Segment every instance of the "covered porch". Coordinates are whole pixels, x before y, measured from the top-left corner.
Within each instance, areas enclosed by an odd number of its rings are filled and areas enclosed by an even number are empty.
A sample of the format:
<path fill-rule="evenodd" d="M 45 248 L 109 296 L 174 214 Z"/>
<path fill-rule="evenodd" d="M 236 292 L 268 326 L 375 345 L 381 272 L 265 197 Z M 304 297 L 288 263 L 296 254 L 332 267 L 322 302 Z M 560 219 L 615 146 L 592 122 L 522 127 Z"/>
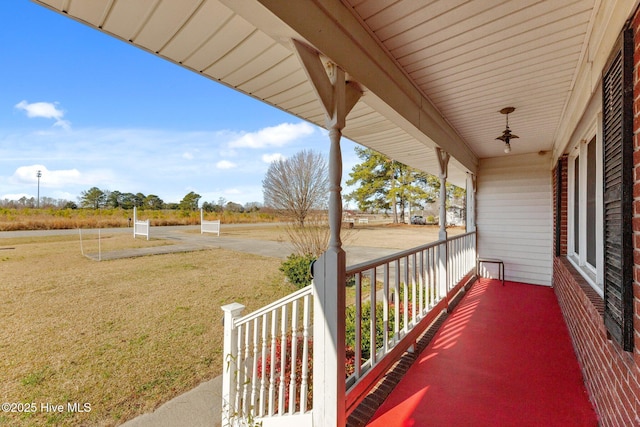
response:
<path fill-rule="evenodd" d="M 483 278 L 475 273 L 495 275 L 487 271 L 478 271 L 475 255 L 475 232 L 459 236 L 347 268 L 346 273 L 354 289 L 347 303 L 345 329 L 345 387 L 344 426 L 461 425 L 567 425 L 598 426 L 599 421 L 585 385 L 569 332 L 553 288 L 499 279 Z M 248 420 L 270 425 L 311 424 L 318 384 L 314 380 L 313 366 L 319 351 L 314 343 L 314 288 L 310 286 L 253 313 L 241 317 L 242 306 L 234 304 L 223 307 L 229 345 L 226 349 L 228 370 L 223 387 L 223 402 L 236 410 L 223 413 L 223 425 L 241 425 Z M 437 261 L 438 251 L 447 252 L 447 260 L 440 271 Z M 380 283 L 376 291 L 370 287 L 371 279 Z M 441 289 L 439 278 L 447 281 Z"/>
<path fill-rule="evenodd" d="M 626 80 L 603 83 L 603 73 L 613 65 L 622 32 L 633 42 L 638 20 L 632 22 L 639 1 L 507 1 L 315 0 L 288 2 L 273 0 L 164 0 L 135 2 L 64 0 L 33 0 L 213 80 L 222 83 L 326 129 L 331 148 L 329 210 L 331 233 L 330 249 L 314 264 L 314 285 L 246 316 L 238 304 L 225 305 L 225 348 L 224 421 L 234 424 L 341 426 L 403 353 L 414 351 L 417 339 L 443 313 L 447 313 L 460 292 L 476 279 L 476 256 L 503 259 L 508 285 L 495 291 L 512 292 L 516 282 L 555 288 L 589 392 L 604 425 L 637 425 L 640 401 L 636 319 L 639 294 L 632 254 L 640 239 L 631 241 L 631 230 L 615 231 L 606 246 L 601 236 L 611 218 L 630 224 L 634 209 L 627 197 L 622 207 L 607 217 L 603 205 L 616 201 L 603 194 L 604 166 L 616 149 L 603 149 L 611 127 L 634 131 L 632 102 L 622 95 L 638 85 Z M 467 188 L 467 234 L 450 238 L 443 223 L 439 240 L 387 258 L 347 267 L 340 237 L 342 214 L 342 162 L 340 141 L 343 136 L 417 169 L 438 175 L 444 191 L 446 181 Z M 634 181 L 627 176 L 613 185 L 612 194 L 627 193 Z M 608 248 L 620 246 L 625 250 L 608 267 Z M 620 158 L 635 161 L 633 140 L 626 146 Z M 624 277 L 609 286 L 607 273 L 624 269 Z M 633 56 L 634 46 L 621 49 L 625 69 Z M 496 279 L 498 272 L 490 267 L 482 274 Z M 471 316 L 469 326 L 484 327 Z M 534 311 L 521 301 L 522 312 Z"/>

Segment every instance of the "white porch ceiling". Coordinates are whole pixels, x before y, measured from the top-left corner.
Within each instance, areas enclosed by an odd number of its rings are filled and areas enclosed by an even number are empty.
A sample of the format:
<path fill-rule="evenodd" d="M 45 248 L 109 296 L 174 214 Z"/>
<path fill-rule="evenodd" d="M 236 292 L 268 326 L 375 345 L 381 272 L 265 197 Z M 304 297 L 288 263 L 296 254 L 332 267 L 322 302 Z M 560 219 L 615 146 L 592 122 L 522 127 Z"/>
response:
<path fill-rule="evenodd" d="M 364 89 L 364 95 L 348 116 L 344 136 L 421 170 L 437 173 L 437 162 L 433 147 L 439 146 L 453 155 L 449 179 L 463 186 L 466 171 L 475 172 L 478 158 L 504 156 L 502 143 L 494 139 L 504 131 L 505 117 L 498 110 L 511 105 L 517 109 L 509 117 L 510 130 L 521 138 L 512 141 L 512 155 L 553 150 L 586 50 L 600 0 L 293 0 L 32 0 L 136 46 L 323 127 L 323 111 L 290 44 L 292 38 L 305 42 L 341 67 Z"/>

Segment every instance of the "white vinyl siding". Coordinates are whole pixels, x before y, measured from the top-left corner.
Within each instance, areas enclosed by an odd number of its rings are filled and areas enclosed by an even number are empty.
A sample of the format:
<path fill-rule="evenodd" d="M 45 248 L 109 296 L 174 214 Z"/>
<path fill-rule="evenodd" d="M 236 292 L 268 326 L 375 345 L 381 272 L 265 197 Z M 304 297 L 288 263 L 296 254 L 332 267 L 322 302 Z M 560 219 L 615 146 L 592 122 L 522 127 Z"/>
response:
<path fill-rule="evenodd" d="M 526 155 L 510 155 L 480 160 L 477 184 L 477 213 L 478 257 L 497 258 L 504 260 L 506 280 L 550 286 L 552 275 L 553 224 L 552 187 L 549 154 L 528 154 Z M 495 272 L 489 271 L 492 277 L 496 277 Z"/>

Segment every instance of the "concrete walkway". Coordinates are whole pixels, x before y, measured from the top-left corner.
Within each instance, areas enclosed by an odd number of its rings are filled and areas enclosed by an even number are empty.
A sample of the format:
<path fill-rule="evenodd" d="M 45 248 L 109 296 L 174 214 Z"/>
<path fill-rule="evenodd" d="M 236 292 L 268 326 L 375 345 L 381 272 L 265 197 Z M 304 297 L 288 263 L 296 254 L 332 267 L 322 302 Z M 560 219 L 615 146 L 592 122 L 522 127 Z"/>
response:
<path fill-rule="evenodd" d="M 192 390 L 177 397 L 167 402 L 151 413 L 144 414 L 121 425 L 125 427 L 221 427 L 222 375 L 197 386 Z"/>

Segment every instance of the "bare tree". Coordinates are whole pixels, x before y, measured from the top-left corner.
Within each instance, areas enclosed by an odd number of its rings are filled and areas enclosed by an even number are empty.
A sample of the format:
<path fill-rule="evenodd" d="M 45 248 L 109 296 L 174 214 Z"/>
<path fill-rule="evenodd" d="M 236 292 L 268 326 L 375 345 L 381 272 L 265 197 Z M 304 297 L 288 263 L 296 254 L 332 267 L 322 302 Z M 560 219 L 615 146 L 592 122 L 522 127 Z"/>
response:
<path fill-rule="evenodd" d="M 264 205 L 277 209 L 290 216 L 295 223 L 301 227 L 305 226 L 305 218 L 315 209 L 321 209 L 326 208 L 328 188 L 328 170 L 326 161 L 321 154 L 310 150 L 303 150 L 290 158 L 277 160 L 271 163 L 263 181 Z"/>

